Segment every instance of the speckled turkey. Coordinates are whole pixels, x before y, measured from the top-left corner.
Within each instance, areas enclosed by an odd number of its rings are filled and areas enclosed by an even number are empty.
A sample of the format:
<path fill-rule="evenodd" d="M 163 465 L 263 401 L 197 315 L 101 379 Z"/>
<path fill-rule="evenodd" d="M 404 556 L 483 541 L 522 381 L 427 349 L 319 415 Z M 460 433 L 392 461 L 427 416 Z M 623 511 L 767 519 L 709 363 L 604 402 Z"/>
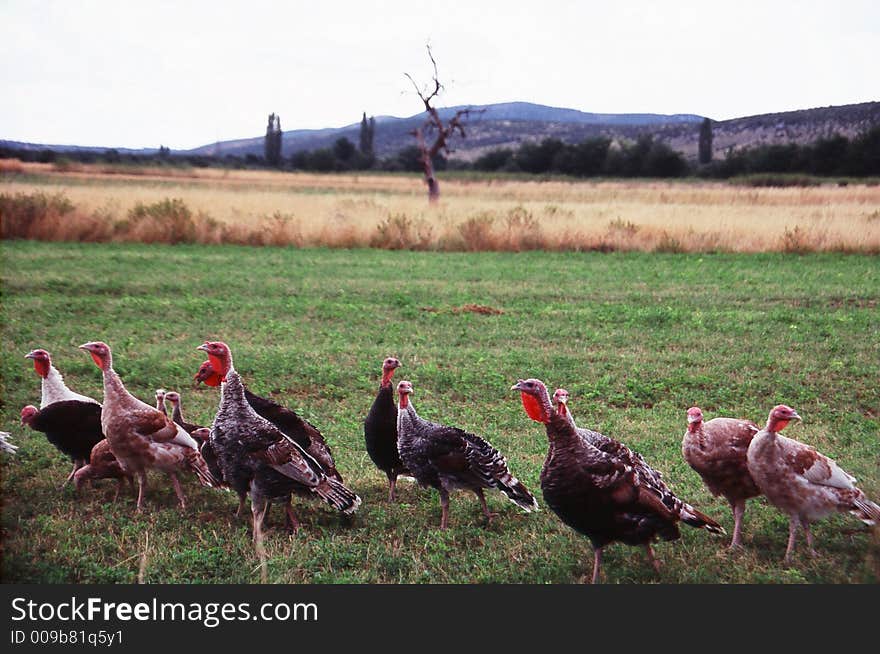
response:
<path fill-rule="evenodd" d="M 505 457 L 482 438 L 455 427 L 445 426 L 420 418 L 408 396 L 414 391 L 411 382 L 403 380 L 398 385 L 398 448 L 402 460 L 410 472 L 421 485 L 435 488 L 440 492 L 441 506 L 441 529 L 448 527 L 449 493 L 455 489 L 471 490 L 479 498 L 484 515 L 490 523 L 495 515 L 488 510 L 483 489 L 495 487 L 526 512 L 538 510 L 538 504 L 531 492 L 510 472 Z"/>
<path fill-rule="evenodd" d="M 242 383 L 246 400 L 256 413 L 270 422 L 277 428 L 293 440 L 321 465 L 326 475 L 344 484 L 343 477 L 338 471 L 330 448 L 321 432 L 313 425 L 294 411 L 279 404 L 270 399 L 259 396 L 253 393 Z M 220 387 L 220 377 L 210 360 L 202 363 L 194 378 L 196 382 L 200 382 L 212 387 Z"/>
<path fill-rule="evenodd" d="M 259 549 L 262 539 L 262 524 L 270 501 L 283 503 L 289 519 L 294 529 L 299 527 L 290 503 L 292 494 L 319 498 L 344 514 L 352 514 L 362 502 L 357 495 L 334 478 L 330 477 L 316 459 L 310 455 L 294 440 L 256 412 L 246 398 L 244 385 L 234 367 L 231 351 L 224 342 L 215 341 L 202 344 L 198 349 L 205 351 L 221 382 L 221 401 L 210 432 L 210 441 L 225 483 L 241 496 L 250 495 L 253 518 L 253 538 Z"/>

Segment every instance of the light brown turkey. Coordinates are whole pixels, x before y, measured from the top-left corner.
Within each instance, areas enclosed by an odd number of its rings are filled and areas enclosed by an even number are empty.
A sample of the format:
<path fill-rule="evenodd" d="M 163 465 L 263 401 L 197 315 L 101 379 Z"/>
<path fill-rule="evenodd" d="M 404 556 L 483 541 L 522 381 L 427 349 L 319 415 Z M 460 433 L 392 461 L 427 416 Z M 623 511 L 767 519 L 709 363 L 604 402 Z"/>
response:
<path fill-rule="evenodd" d="M 730 548 L 742 547 L 742 522 L 747 500 L 761 494 L 748 469 L 746 454 L 750 443 L 760 429 L 754 423 L 748 420 L 723 417 L 717 417 L 705 422 L 700 407 L 691 407 L 687 412 L 688 426 L 682 441 L 682 453 L 685 460 L 700 476 L 706 486 L 713 495 L 724 497 L 730 505 L 734 518 L 734 531 Z"/>
<path fill-rule="evenodd" d="M 573 421 L 552 405 L 546 386 L 541 380 L 533 379 L 519 380 L 511 389 L 520 392 L 524 409 L 530 418 L 545 425 L 549 448 L 541 473 L 541 487 L 545 501 L 564 523 L 590 539 L 594 549 L 592 583 L 599 582 L 603 550 L 608 544 L 616 542 L 645 547 L 650 563 L 657 568 L 651 545 L 656 539 L 673 540 L 680 538 L 678 521 L 718 534 L 726 533 L 719 524 L 673 494 L 666 486 L 657 484 L 653 475 L 642 469 L 642 464 L 632 458 L 630 450 L 619 444 L 609 443 L 606 451 L 597 447 L 579 433 Z"/>
<path fill-rule="evenodd" d="M 855 485 L 856 479 L 827 457 L 808 445 L 781 435 L 781 431 L 793 420 L 802 420 L 797 411 L 786 405 L 778 405 L 771 410 L 765 427 L 752 439 L 747 452 L 748 468 L 756 484 L 770 503 L 789 517 L 789 537 L 783 561 L 788 564 L 794 549 L 798 527 L 804 528 L 808 548 L 812 556 L 816 556 L 809 524 L 836 512 L 848 512 L 872 527 L 880 523 L 880 506 L 873 502 Z"/>
<path fill-rule="evenodd" d="M 124 471 L 137 477 L 139 489 L 136 512 L 142 511 L 146 485 L 147 471 L 154 468 L 165 472 L 171 479 L 182 509 L 186 509 L 186 501 L 178 477 L 181 472 L 193 472 L 204 486 L 213 487 L 218 485 L 199 453 L 196 442 L 180 427 L 155 407 L 145 403 L 128 392 L 119 376 L 113 369 L 111 349 L 106 343 L 95 341 L 79 346 L 91 355 L 96 365 L 103 371 L 104 400 L 101 413 L 101 424 L 111 450 Z"/>
<path fill-rule="evenodd" d="M 86 480 L 95 480 L 108 478 L 117 480 L 117 486 L 113 499 L 114 503 L 117 499 L 120 491 L 123 487 L 126 480 L 134 488 L 134 477 L 123 469 L 113 453 L 106 438 L 95 445 L 91 452 L 89 463 L 77 470 L 74 476 L 74 482 L 78 491 Z"/>

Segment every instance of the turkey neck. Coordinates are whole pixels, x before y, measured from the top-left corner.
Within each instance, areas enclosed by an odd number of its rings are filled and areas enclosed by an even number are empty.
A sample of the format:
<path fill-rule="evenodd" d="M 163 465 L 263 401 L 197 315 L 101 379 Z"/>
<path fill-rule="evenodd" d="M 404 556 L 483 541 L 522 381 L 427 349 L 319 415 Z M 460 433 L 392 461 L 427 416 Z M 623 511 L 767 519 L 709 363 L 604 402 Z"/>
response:
<path fill-rule="evenodd" d="M 414 423 L 420 419 L 411 401 L 407 401 L 405 407 L 399 407 L 397 414 L 398 439 L 407 438 L 405 429 L 401 429 L 407 424 Z"/>
<path fill-rule="evenodd" d="M 232 366 L 230 365 L 225 376 L 225 380 L 221 385 L 221 390 L 220 411 L 224 413 L 228 411 L 235 414 L 248 413 L 252 410 L 245 397 L 245 389 L 240 377 Z"/>
<path fill-rule="evenodd" d="M 44 408 L 49 404 L 66 399 L 71 393 L 64 382 L 61 374 L 54 366 L 50 364 L 46 376 L 41 377 L 41 400 L 40 409 Z"/>
<path fill-rule="evenodd" d="M 564 447 L 568 445 L 574 445 L 580 441 L 573 419 L 568 411 L 565 415 L 553 410 L 550 415 L 549 419 L 546 423 L 546 430 L 551 446 L 558 447 Z"/>
<path fill-rule="evenodd" d="M 104 395 L 104 413 L 108 413 L 114 411 L 118 407 L 123 408 L 130 402 L 126 402 L 130 396 L 121 379 L 117 373 L 112 369 L 112 364 L 108 364 L 102 371 Z"/>
<path fill-rule="evenodd" d="M 688 424 L 688 433 L 696 437 L 697 444 L 702 448 L 704 448 L 706 444 L 705 441 L 705 436 L 703 428 L 703 424 L 702 420 L 694 422 Z"/>

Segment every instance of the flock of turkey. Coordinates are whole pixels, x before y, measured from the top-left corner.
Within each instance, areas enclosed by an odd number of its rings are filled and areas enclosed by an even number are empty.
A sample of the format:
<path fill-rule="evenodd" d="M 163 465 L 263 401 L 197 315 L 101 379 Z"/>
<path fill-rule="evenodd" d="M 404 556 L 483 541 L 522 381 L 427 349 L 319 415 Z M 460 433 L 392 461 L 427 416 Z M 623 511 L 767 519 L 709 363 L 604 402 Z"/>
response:
<path fill-rule="evenodd" d="M 126 482 L 138 485 L 137 512 L 143 509 L 147 470 L 160 469 L 170 477 L 182 509 L 187 505 L 178 475 L 193 474 L 203 486 L 232 490 L 239 496 L 238 516 L 250 497 L 254 543 L 261 548 L 264 519 L 271 502 L 284 505 L 289 529 L 299 526 L 291 504 L 292 495 L 318 498 L 344 514 L 356 512 L 362 499 L 346 486 L 321 431 L 291 410 L 249 391 L 234 367 L 231 350 L 224 342 L 206 342 L 197 348 L 208 355 L 194 379 L 220 389 L 219 407 L 210 427 L 189 423 L 183 417 L 179 393 L 157 389 L 154 406 L 131 395 L 114 369 L 110 346 L 97 340 L 82 345 L 103 373 L 103 402 L 70 391 L 46 350 L 36 349 L 27 354 L 41 380 L 41 407 L 27 406 L 21 410 L 21 423 L 45 434 L 49 441 L 74 462 L 68 479 L 79 488 L 86 479 L 118 479 L 117 495 Z M 539 479 L 545 504 L 567 525 L 590 539 L 594 549 L 593 584 L 599 581 L 603 548 L 614 541 L 645 548 L 650 563 L 658 570 L 651 543 L 679 538 L 679 522 L 720 535 L 727 533 L 720 524 L 677 496 L 641 455 L 606 435 L 577 427 L 568 405 L 569 393 L 560 387 L 552 396 L 539 379 L 520 379 L 511 389 L 519 392 L 527 416 L 545 427 L 549 448 Z M 799 527 L 803 527 L 810 552 L 815 556 L 809 524 L 834 512 L 850 512 L 868 525 L 880 524 L 880 507 L 855 486 L 854 478 L 813 448 L 779 433 L 800 415 L 789 406 L 774 406 L 763 430 L 750 421 L 719 417 L 705 422 L 700 408 L 689 408 L 681 453 L 712 493 L 729 501 L 735 521 L 731 547 L 742 547 L 742 519 L 747 499 L 761 495 L 790 518 L 790 532 L 784 560 L 790 559 Z M 380 388 L 364 422 L 365 447 L 374 464 L 388 477 L 389 501 L 395 501 L 398 476 L 407 476 L 440 492 L 441 528 L 448 527 L 450 490 L 461 489 L 476 493 L 488 522 L 497 516 L 488 510 L 483 490 L 495 488 L 527 513 L 538 509 L 537 499 L 511 472 L 504 456 L 483 438 L 458 428 L 429 422 L 418 415 L 411 398 L 414 391 L 411 381 L 399 381 L 395 403 L 392 378 L 400 362 L 391 356 L 383 361 Z"/>

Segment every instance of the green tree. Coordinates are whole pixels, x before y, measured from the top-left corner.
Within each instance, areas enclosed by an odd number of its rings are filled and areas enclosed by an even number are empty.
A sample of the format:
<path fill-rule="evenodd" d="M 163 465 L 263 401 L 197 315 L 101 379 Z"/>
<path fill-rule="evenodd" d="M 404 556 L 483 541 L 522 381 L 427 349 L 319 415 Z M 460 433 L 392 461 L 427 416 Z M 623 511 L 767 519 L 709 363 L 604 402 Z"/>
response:
<path fill-rule="evenodd" d="M 712 149 L 713 133 L 711 120 L 707 117 L 702 121 L 699 134 L 698 157 L 699 164 L 709 164 L 712 160 L 713 153 Z"/>
<path fill-rule="evenodd" d="M 280 122 L 280 117 L 272 113 L 269 116 L 264 145 L 264 154 L 266 162 L 270 165 L 277 166 L 281 164 L 282 138 L 282 134 Z"/>

